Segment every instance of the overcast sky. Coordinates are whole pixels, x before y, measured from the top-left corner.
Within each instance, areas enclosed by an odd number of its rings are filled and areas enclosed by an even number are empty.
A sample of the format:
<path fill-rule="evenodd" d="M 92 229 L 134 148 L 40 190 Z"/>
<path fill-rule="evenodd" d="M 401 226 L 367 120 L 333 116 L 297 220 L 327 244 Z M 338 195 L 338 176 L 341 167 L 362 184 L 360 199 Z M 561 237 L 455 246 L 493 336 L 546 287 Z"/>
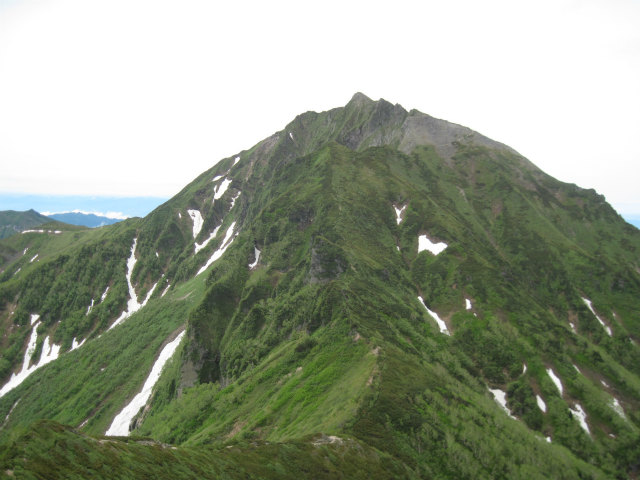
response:
<path fill-rule="evenodd" d="M 598 190 L 621 212 L 640 212 L 640 1 L 400 1 L 247 2 L 175 1 L 0 0 L 0 192 L 170 197 L 215 162 L 249 147 L 288 124 L 298 113 L 343 106 L 357 90 L 374 99 L 382 98 L 471 128 L 512 147 L 558 179 Z"/>

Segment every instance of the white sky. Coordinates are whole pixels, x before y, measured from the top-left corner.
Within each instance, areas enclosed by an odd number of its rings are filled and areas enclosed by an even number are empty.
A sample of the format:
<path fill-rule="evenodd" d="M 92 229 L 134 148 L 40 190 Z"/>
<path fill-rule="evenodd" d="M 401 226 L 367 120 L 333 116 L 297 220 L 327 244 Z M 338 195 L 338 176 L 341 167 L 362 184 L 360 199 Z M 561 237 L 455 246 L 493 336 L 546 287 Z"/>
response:
<path fill-rule="evenodd" d="M 250 2 L 172 1 L 0 0 L 0 192 L 64 194 L 171 196 L 215 162 L 251 146 L 286 125 L 300 112 L 343 106 L 357 90 L 374 99 L 383 98 L 471 128 L 513 147 L 555 178 L 598 190 L 621 212 L 640 212 L 640 2 L 636 0 L 568 1 L 396 1 Z"/>

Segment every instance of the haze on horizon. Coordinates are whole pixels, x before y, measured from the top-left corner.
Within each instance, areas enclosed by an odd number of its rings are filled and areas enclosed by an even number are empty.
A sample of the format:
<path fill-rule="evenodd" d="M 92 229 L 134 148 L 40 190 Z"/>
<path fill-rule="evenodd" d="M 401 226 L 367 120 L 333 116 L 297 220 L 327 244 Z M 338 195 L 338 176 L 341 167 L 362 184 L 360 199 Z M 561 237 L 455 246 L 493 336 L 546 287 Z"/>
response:
<path fill-rule="evenodd" d="M 203 1 L 174 2 L 139 0 L 94 3 L 77 0 L 0 0 L 0 193 L 169 197 L 218 161 L 254 145 L 307 110 L 321 111 L 344 105 L 358 91 L 468 127 L 512 147 L 555 178 L 599 191 L 619 212 L 640 213 L 640 88 L 640 3 L 632 1 L 544 1 L 531 4 L 503 1 L 401 2 L 326 2 L 310 5 L 284 1 L 216 5 Z"/>

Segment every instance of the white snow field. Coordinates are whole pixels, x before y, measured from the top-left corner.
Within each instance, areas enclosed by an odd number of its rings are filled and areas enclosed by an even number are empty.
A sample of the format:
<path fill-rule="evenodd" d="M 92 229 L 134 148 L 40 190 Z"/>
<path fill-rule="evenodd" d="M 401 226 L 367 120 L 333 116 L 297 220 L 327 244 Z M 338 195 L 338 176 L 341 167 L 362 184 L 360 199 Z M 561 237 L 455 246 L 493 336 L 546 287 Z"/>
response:
<path fill-rule="evenodd" d="M 575 408 L 575 410 L 570 408 L 571 413 L 574 415 L 579 422 L 580 425 L 587 434 L 591 434 L 590 433 L 589 427 L 586 421 L 586 414 L 580 405 L 576 403 Z"/>
<path fill-rule="evenodd" d="M 195 239 L 201 230 L 203 225 L 204 221 L 199 210 L 187 210 L 187 211 L 193 222 L 193 238 Z"/>
<path fill-rule="evenodd" d="M 506 393 L 499 389 L 489 389 L 493 396 L 495 400 L 500 406 L 508 415 L 511 418 L 516 419 L 511 413 L 507 406 L 506 397 Z"/>
<path fill-rule="evenodd" d="M 232 182 L 232 180 L 225 178 L 221 183 L 219 186 L 214 189 L 214 200 L 220 199 L 224 193 L 225 193 Z"/>
<path fill-rule="evenodd" d="M 212 255 L 207 262 L 196 274 L 197 276 L 204 272 L 207 268 L 222 256 L 226 250 L 232 243 L 235 236 L 233 236 L 233 231 L 235 227 L 236 222 L 233 222 L 230 227 L 226 230 L 225 236 L 220 246 Z"/>
<path fill-rule="evenodd" d="M 553 382 L 556 386 L 562 397 L 563 393 L 563 386 L 560 379 L 551 368 L 547 368 L 546 370 L 549 376 Z"/>
<path fill-rule="evenodd" d="M 75 339 L 77 338 L 75 336 L 72 340 L 72 346 L 70 351 L 72 351 L 78 348 L 84 344 L 86 340 L 86 338 L 79 342 Z"/>
<path fill-rule="evenodd" d="M 617 398 L 613 397 L 612 400 L 612 407 L 617 414 L 622 418 L 626 420 L 627 420 L 627 418 L 623 408 L 622 407 Z"/>
<path fill-rule="evenodd" d="M 102 303 L 105 299 L 107 295 L 109 290 L 109 286 L 107 286 L 101 297 L 101 298 L 100 302 Z"/>
<path fill-rule="evenodd" d="M 433 255 L 437 255 L 446 249 L 448 245 L 443 242 L 434 243 L 425 235 L 419 235 L 418 253 L 427 250 L 433 254 Z"/>
<path fill-rule="evenodd" d="M 252 269 L 256 267 L 258 263 L 261 252 L 261 251 L 254 246 L 254 252 L 255 260 L 253 263 L 249 264 L 249 269 Z"/>
<path fill-rule="evenodd" d="M 150 397 L 154 386 L 160 377 L 163 368 L 167 361 L 172 357 L 181 341 L 184 336 L 185 331 L 183 331 L 172 341 L 163 348 L 140 392 L 120 411 L 113 420 L 111 425 L 104 435 L 109 436 L 128 436 L 129 432 L 129 426 L 133 418 L 146 403 Z"/>
<path fill-rule="evenodd" d="M 88 316 L 92 309 L 94 305 L 94 300 L 92 297 L 90 305 L 88 307 L 86 312 L 86 316 Z"/>
<path fill-rule="evenodd" d="M 447 335 L 451 335 L 447 328 L 446 323 L 439 317 L 437 313 L 430 310 L 426 305 L 422 297 L 420 296 L 417 297 L 420 302 L 427 311 L 428 313 L 437 323 L 441 333 L 443 333 Z"/>
<path fill-rule="evenodd" d="M 538 407 L 539 407 L 542 412 L 546 413 L 547 409 L 546 404 L 542 398 L 538 395 L 536 395 L 536 399 Z"/>
<path fill-rule="evenodd" d="M 400 208 L 395 207 L 395 204 L 393 207 L 395 211 L 396 215 L 396 221 L 398 225 L 401 223 L 402 219 L 402 215 L 406 207 L 406 205 L 405 205 Z"/>
<path fill-rule="evenodd" d="M 217 234 L 220 227 L 221 226 L 217 226 L 213 231 L 208 238 L 204 240 L 200 245 L 196 242 L 194 242 L 195 253 L 197 253 L 207 245 L 211 240 L 215 238 Z"/>
<path fill-rule="evenodd" d="M 233 198 L 232 196 L 230 210 L 233 209 L 233 208 L 238 197 L 240 196 L 241 192 L 238 192 Z"/>
<path fill-rule="evenodd" d="M 109 328 L 109 330 L 120 324 L 134 313 L 144 307 L 153 293 L 158 283 L 157 281 L 148 292 L 143 302 L 139 304 L 137 295 L 131 281 L 132 274 L 137 260 L 135 256 L 135 252 L 137 244 L 137 238 L 135 238 L 131 250 L 131 254 L 127 262 L 127 271 L 126 278 L 130 297 L 127 304 L 127 308 L 114 322 Z"/>
<path fill-rule="evenodd" d="M 610 327 L 597 315 L 592 306 L 592 302 L 588 299 L 583 297 L 581 297 L 583 301 L 587 306 L 592 313 L 603 327 L 609 336 L 612 336 L 612 332 Z"/>
<path fill-rule="evenodd" d="M 35 349 L 38 335 L 37 330 L 39 323 L 39 315 L 32 313 L 31 318 L 32 332 L 25 352 L 21 371 L 13 374 L 9 380 L 0 390 L 0 398 L 7 393 L 18 386 L 30 375 L 39 368 L 53 361 L 58 358 L 61 346 L 60 345 L 50 344 L 49 336 L 46 337 L 43 344 L 40 358 L 37 364 L 29 366 L 31 358 Z"/>

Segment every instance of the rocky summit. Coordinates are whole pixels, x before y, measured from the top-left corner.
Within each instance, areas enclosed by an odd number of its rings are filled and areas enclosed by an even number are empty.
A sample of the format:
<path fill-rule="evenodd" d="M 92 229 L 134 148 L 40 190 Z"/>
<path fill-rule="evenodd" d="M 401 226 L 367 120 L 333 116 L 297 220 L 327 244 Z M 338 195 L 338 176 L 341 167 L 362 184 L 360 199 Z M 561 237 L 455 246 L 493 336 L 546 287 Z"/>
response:
<path fill-rule="evenodd" d="M 469 129 L 357 93 L 346 106 L 320 113 L 307 112 L 251 148 L 221 160 L 149 215 L 97 229 L 33 230 L 0 241 L 0 475 L 20 479 L 91 478 L 274 478 L 449 478 L 568 479 L 637 478 L 640 460 L 640 231 L 625 222 L 599 194 L 551 178 L 514 150 Z"/>

